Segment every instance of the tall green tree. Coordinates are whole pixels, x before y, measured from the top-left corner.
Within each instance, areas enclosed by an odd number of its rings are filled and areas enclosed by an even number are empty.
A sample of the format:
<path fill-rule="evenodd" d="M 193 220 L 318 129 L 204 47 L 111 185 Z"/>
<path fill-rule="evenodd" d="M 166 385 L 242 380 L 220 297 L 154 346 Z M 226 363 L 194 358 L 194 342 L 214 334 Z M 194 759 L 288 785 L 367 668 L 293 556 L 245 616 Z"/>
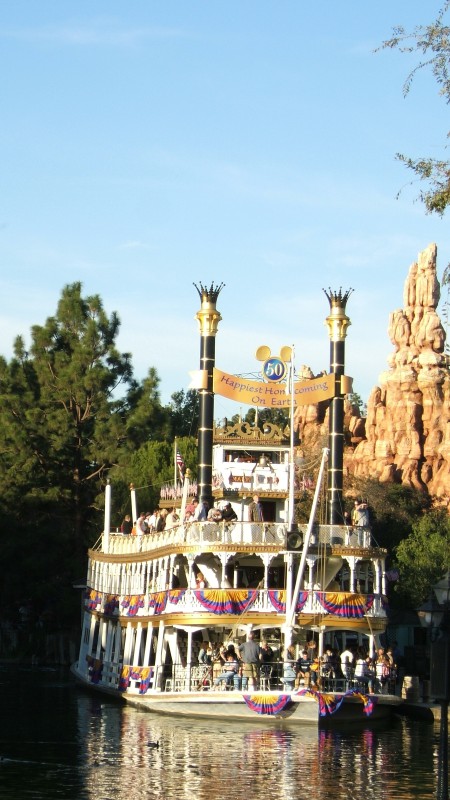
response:
<path fill-rule="evenodd" d="M 420 605 L 429 595 L 431 588 L 444 574 L 450 567 L 450 519 L 446 509 L 434 509 L 414 522 L 410 535 L 399 543 L 395 551 L 395 555 L 400 574 L 400 580 L 396 590 L 402 595 L 413 605 Z"/>
<path fill-rule="evenodd" d="M 167 486 L 173 487 L 176 472 L 178 484 L 179 477 L 175 462 L 174 443 L 166 439 L 161 441 L 147 441 L 129 455 L 125 464 L 113 467 L 110 472 L 113 500 L 113 513 L 112 526 L 119 526 L 125 513 L 131 513 L 131 505 L 130 486 L 132 483 L 136 493 L 138 511 L 152 510 L 160 505 L 162 487 Z M 197 440 L 193 437 L 177 437 L 177 449 L 182 456 L 186 468 L 190 468 L 192 480 L 196 480 L 197 472 Z M 162 499 L 169 499 L 165 495 Z"/>
<path fill-rule="evenodd" d="M 13 359 L 9 365 L 3 359 L 0 364 L 0 421 L 2 430 L 0 461 L 0 487 L 3 497 L 20 505 L 21 511 L 60 530 L 60 537 L 71 545 L 72 553 L 81 559 L 85 545 L 86 531 L 93 513 L 95 498 L 109 468 L 117 459 L 118 452 L 126 441 L 124 425 L 113 396 L 120 384 L 127 385 L 132 375 L 130 356 L 117 350 L 115 343 L 120 321 L 115 313 L 108 317 L 98 295 L 83 297 L 81 283 L 74 283 L 63 288 L 55 316 L 49 317 L 43 326 L 36 325 L 32 327 L 30 351 L 26 351 L 22 337 L 16 339 Z"/>
<path fill-rule="evenodd" d="M 408 32 L 401 26 L 394 28 L 392 37 L 383 43 L 381 49 L 395 49 L 403 53 L 419 53 L 420 60 L 409 73 L 403 85 L 404 96 L 408 95 L 418 71 L 430 69 L 439 87 L 439 92 L 446 103 L 450 103 L 450 27 L 443 22 L 450 7 L 450 0 L 446 0 L 435 19 L 429 25 L 418 25 Z M 428 212 L 435 212 L 442 216 L 450 202 L 450 161 L 445 158 L 438 159 L 427 156 L 415 158 L 397 152 L 397 159 L 403 162 L 406 166 L 425 187 L 419 194 L 419 198 L 424 204 Z M 446 132 L 447 139 L 450 132 Z"/>
<path fill-rule="evenodd" d="M 170 438 L 171 430 L 170 412 L 161 405 L 159 390 L 159 378 L 155 369 L 150 368 L 146 377 L 141 383 L 133 381 L 130 386 L 122 407 L 122 411 L 125 423 L 128 444 L 133 452 L 143 444 L 147 442 Z"/>
<path fill-rule="evenodd" d="M 171 425 L 172 435 L 174 437 L 197 436 L 199 417 L 199 394 L 197 390 L 187 389 L 186 391 L 182 389 L 171 395 L 171 400 L 168 407 L 168 411 Z"/>

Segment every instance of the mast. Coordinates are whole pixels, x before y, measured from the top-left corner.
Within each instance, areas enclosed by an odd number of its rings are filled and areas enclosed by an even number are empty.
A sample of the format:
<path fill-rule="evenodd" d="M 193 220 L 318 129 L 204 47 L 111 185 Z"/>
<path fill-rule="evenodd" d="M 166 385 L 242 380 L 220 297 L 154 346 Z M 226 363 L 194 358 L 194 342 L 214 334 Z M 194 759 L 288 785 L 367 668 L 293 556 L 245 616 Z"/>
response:
<path fill-rule="evenodd" d="M 328 524 L 343 524 L 343 505 L 342 501 L 343 483 L 344 422 L 344 400 L 345 394 L 342 390 L 341 379 L 344 375 L 345 359 L 345 341 L 347 328 L 351 323 L 345 312 L 347 301 L 353 290 L 335 292 L 323 290 L 327 297 L 330 305 L 330 313 L 326 320 L 330 338 L 330 372 L 336 376 L 336 388 L 335 395 L 330 403 L 329 424 L 329 448 L 330 454 L 328 472 Z"/>
<path fill-rule="evenodd" d="M 288 531 L 292 533 L 295 529 L 294 525 L 295 519 L 295 462 L 294 458 L 295 448 L 294 450 L 295 440 L 294 424 L 295 408 L 294 357 L 294 347 L 292 344 L 291 351 L 291 356 L 289 364 L 289 377 L 286 389 L 290 394 L 290 438 L 289 461 L 289 494 L 288 507 L 289 511 L 288 526 Z"/>
<path fill-rule="evenodd" d="M 196 315 L 200 328 L 200 369 L 206 373 L 206 379 L 205 388 L 199 388 L 199 399 L 200 403 L 199 414 L 198 449 L 198 498 L 200 503 L 206 501 L 210 506 L 212 503 L 212 459 L 213 437 L 214 407 L 213 378 L 213 371 L 215 364 L 215 339 L 219 323 L 222 318 L 216 307 L 217 299 L 224 284 L 216 285 L 212 284 L 209 288 L 200 283 L 198 286 L 194 283 L 201 301 L 201 307 Z"/>

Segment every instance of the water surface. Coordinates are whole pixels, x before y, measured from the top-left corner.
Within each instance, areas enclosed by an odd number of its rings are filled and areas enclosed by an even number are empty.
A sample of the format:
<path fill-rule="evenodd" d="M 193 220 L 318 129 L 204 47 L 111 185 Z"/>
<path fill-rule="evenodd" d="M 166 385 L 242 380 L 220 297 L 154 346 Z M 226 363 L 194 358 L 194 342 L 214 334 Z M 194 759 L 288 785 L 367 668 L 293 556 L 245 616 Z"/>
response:
<path fill-rule="evenodd" d="M 438 738 L 438 726 L 420 722 L 400 721 L 390 728 L 360 728 L 356 731 L 301 729 L 294 726 L 268 727 L 257 720 L 253 723 L 207 723 L 166 718 L 122 705 L 100 695 L 88 693 L 76 687 L 67 671 L 9 667 L 1 671 L 0 797 L 4 800 L 57 800 L 62 797 L 77 800 L 139 800 L 144 797 L 159 800 L 248 800 L 261 796 L 286 800 L 391 800 L 427 800 L 435 797 Z M 159 741 L 159 749 L 149 745 Z"/>

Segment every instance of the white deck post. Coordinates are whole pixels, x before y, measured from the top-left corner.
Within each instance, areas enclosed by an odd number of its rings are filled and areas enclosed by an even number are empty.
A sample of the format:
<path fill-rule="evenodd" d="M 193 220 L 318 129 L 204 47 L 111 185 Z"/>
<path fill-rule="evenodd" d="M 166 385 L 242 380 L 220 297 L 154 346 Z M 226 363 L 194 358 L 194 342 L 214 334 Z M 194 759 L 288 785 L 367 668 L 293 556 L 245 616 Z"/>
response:
<path fill-rule="evenodd" d="M 187 633 L 187 654 L 186 675 L 186 679 L 185 690 L 190 692 L 191 676 L 192 654 L 192 629 L 188 628 Z"/>
<path fill-rule="evenodd" d="M 153 623 L 148 621 L 147 626 L 147 631 L 145 647 L 144 651 L 143 666 L 149 666 L 150 660 L 152 639 L 153 627 Z"/>
<path fill-rule="evenodd" d="M 111 513 L 111 486 L 108 478 L 105 490 L 105 511 L 104 524 L 103 545 L 103 549 L 104 553 L 108 553 L 109 551 L 110 529 Z"/>
<path fill-rule="evenodd" d="M 140 654 L 142 635 L 142 623 L 138 622 L 136 630 L 135 644 L 134 648 L 133 665 L 137 665 L 141 664 Z"/>
<path fill-rule="evenodd" d="M 165 628 L 164 621 L 160 619 L 159 628 L 157 646 L 155 662 L 155 680 L 154 684 L 155 688 L 161 690 L 162 688 L 162 659 L 164 639 Z"/>
<path fill-rule="evenodd" d="M 132 521 L 133 525 L 136 523 L 137 519 L 137 509 L 136 492 L 133 484 L 130 484 L 131 505 L 132 511 Z"/>
<path fill-rule="evenodd" d="M 125 664 L 129 665 L 132 664 L 132 657 L 133 635 L 133 626 L 129 620 L 127 623 L 125 639 L 124 654 L 124 666 Z"/>

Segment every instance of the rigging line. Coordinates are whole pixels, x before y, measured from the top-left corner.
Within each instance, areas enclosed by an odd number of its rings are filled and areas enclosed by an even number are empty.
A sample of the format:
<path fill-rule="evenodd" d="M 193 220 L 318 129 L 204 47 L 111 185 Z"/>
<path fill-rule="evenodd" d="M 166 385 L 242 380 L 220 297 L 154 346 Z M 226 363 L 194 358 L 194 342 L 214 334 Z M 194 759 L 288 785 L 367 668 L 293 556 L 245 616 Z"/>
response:
<path fill-rule="evenodd" d="M 168 479 L 165 480 L 158 484 L 149 484 L 137 487 L 134 487 L 135 491 L 137 491 L 148 488 L 160 489 L 165 486 L 173 486 L 173 480 L 172 482 Z M 196 481 L 190 481 L 191 485 Z"/>
<path fill-rule="evenodd" d="M 143 489 L 149 488 L 153 488 L 157 489 L 167 484 L 170 485 L 170 481 L 164 481 L 163 483 L 159 484 L 150 484 L 137 487 L 134 487 L 135 491 L 139 491 Z"/>
<path fill-rule="evenodd" d="M 251 596 L 245 607 L 238 617 L 238 618 L 234 626 L 230 630 L 229 636 L 234 639 L 235 637 L 236 630 L 242 619 L 245 615 L 249 609 L 253 601 Z M 264 579 L 265 578 L 261 579 L 256 587 L 256 591 L 257 590 L 264 588 Z"/>
<path fill-rule="evenodd" d="M 327 478 L 328 472 L 328 464 L 327 464 L 321 489 L 319 511 L 319 524 L 325 524 L 327 518 L 328 496 L 327 486 L 328 482 Z M 325 541 L 321 541 L 319 535 L 318 551 L 319 561 L 318 582 L 321 587 L 322 591 L 326 591 L 324 586 L 326 571 L 326 567 L 327 545 Z M 320 619 L 322 619 L 322 614 L 320 614 Z"/>

